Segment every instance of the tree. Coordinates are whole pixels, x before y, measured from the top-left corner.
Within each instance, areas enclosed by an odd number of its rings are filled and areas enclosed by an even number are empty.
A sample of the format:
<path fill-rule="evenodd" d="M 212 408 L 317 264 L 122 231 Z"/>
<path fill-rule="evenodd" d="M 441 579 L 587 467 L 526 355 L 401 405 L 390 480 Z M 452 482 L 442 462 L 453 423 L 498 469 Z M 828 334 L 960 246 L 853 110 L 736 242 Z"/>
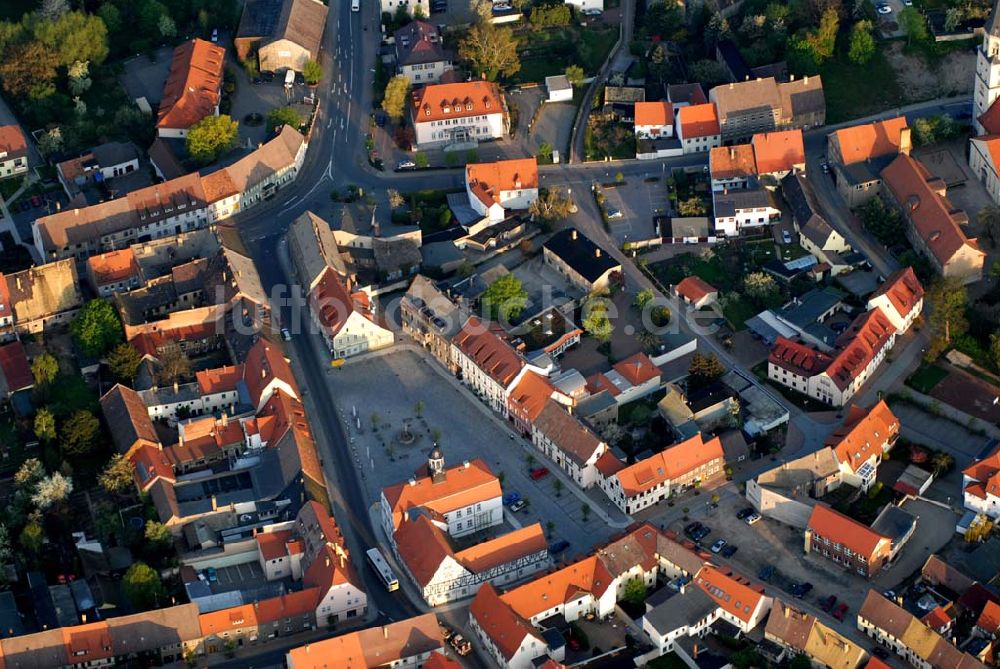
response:
<path fill-rule="evenodd" d="M 282 106 L 271 109 L 268 113 L 266 121 L 269 128 L 275 129 L 275 131 L 279 130 L 282 126 L 287 125 L 293 128 L 297 129 L 302 126 L 303 120 L 298 112 L 292 106 Z"/>
<path fill-rule="evenodd" d="M 930 308 L 930 313 L 928 321 L 931 334 L 931 340 L 925 353 L 925 359 L 930 362 L 940 356 L 958 338 L 965 334 L 968 329 L 968 322 L 965 315 L 968 304 L 968 295 L 965 286 L 955 278 L 941 278 L 933 284 L 927 294 L 927 301 Z"/>
<path fill-rule="evenodd" d="M 5 524 L 0 524 L 0 566 L 11 564 L 14 556 L 9 531 Z"/>
<path fill-rule="evenodd" d="M 7 49 L 7 53 L 0 62 L 0 80 L 5 91 L 13 97 L 23 97 L 33 100 L 45 98 L 55 92 L 53 82 L 56 78 L 59 61 L 58 56 L 40 42 L 32 40 L 26 43 L 17 44 Z"/>
<path fill-rule="evenodd" d="M 529 213 L 542 223 L 550 224 L 568 217 L 572 212 L 574 206 L 572 200 L 561 188 L 554 187 L 542 190 L 536 200 L 529 205 Z"/>
<path fill-rule="evenodd" d="M 681 216 L 690 217 L 702 216 L 707 212 L 707 208 L 703 200 L 695 194 L 686 200 L 678 202 L 678 211 Z"/>
<path fill-rule="evenodd" d="M 410 81 L 407 76 L 398 75 L 391 78 L 387 84 L 382 102 L 382 108 L 390 118 L 398 123 L 404 116 L 409 96 Z"/>
<path fill-rule="evenodd" d="M 935 476 L 940 476 L 950 471 L 955 466 L 955 458 L 950 454 L 943 451 L 938 451 L 931 457 L 931 465 L 935 473 Z"/>
<path fill-rule="evenodd" d="M 748 297 L 760 300 L 764 300 L 777 292 L 777 286 L 773 277 L 767 273 L 761 272 L 753 272 L 744 276 L 743 283 L 743 288 Z"/>
<path fill-rule="evenodd" d="M 561 496 L 561 493 L 564 487 L 562 482 L 559 478 L 555 478 L 553 482 L 553 488 L 557 497 Z"/>
<path fill-rule="evenodd" d="M 635 296 L 633 302 L 633 306 L 642 311 L 656 298 L 652 290 L 648 288 L 645 288 L 638 291 Z"/>
<path fill-rule="evenodd" d="M 872 31 L 872 26 L 870 21 L 866 20 L 862 20 L 855 23 L 850 32 L 848 56 L 851 61 L 858 65 L 864 65 L 868 63 L 875 54 L 876 46 Z"/>
<path fill-rule="evenodd" d="M 527 304 L 528 294 L 521 281 L 512 274 L 506 274 L 495 280 L 482 295 L 481 302 L 490 317 L 507 321 L 517 318 Z"/>
<path fill-rule="evenodd" d="M 945 32 L 955 32 L 958 27 L 964 19 L 964 10 L 960 7 L 952 7 L 947 10 L 944 23 Z"/>
<path fill-rule="evenodd" d="M 137 372 L 142 361 L 142 356 L 133 345 L 126 343 L 121 343 L 111 350 L 107 357 L 107 362 L 111 372 L 117 380 L 123 383 L 131 384 Z"/>
<path fill-rule="evenodd" d="M 424 403 L 422 400 L 418 400 L 414 403 L 413 410 L 415 415 L 419 418 L 422 416 L 424 409 Z"/>
<path fill-rule="evenodd" d="M 84 353 L 91 356 L 99 357 L 123 339 L 123 328 L 116 311 L 109 303 L 99 298 L 95 298 L 86 303 L 71 323 L 70 330 L 77 344 Z"/>
<path fill-rule="evenodd" d="M 92 82 L 89 76 L 89 61 L 76 61 L 68 68 L 67 75 L 69 88 L 72 95 L 79 96 L 86 92 L 90 87 Z"/>
<path fill-rule="evenodd" d="M 321 81 L 323 74 L 322 66 L 315 60 L 309 59 L 303 64 L 303 77 L 308 85 L 316 85 Z"/>
<path fill-rule="evenodd" d="M 103 20 L 98 16 L 79 11 L 73 11 L 64 14 L 54 21 L 40 21 L 34 24 L 34 37 L 56 56 L 56 61 L 59 66 L 67 67 L 76 61 L 88 61 L 98 64 L 103 63 L 108 54 L 108 32 Z"/>
<path fill-rule="evenodd" d="M 74 412 L 64 424 L 61 431 L 62 442 L 61 447 L 64 452 L 70 454 L 83 454 L 89 452 L 94 446 L 100 430 L 99 420 L 89 411 L 81 409 Z"/>
<path fill-rule="evenodd" d="M 706 356 L 696 352 L 692 357 L 688 372 L 688 381 L 687 383 L 689 391 L 706 387 L 721 377 L 725 372 L 725 366 L 719 361 L 714 352 Z"/>
<path fill-rule="evenodd" d="M 583 522 L 587 522 L 588 519 L 591 512 L 591 506 L 585 502 L 581 504 L 581 511 Z"/>
<path fill-rule="evenodd" d="M 817 65 L 821 64 L 831 57 L 834 53 L 839 26 L 839 16 L 836 8 L 830 7 L 824 11 L 817 29 L 808 33 L 805 40 L 809 47 L 814 60 Z"/>
<path fill-rule="evenodd" d="M 394 210 L 403 207 L 406 203 L 405 199 L 398 190 L 390 188 L 387 192 L 388 200 L 390 208 Z"/>
<path fill-rule="evenodd" d="M 56 425 L 54 416 L 50 409 L 43 407 L 38 410 L 35 416 L 33 424 L 33 432 L 40 441 L 45 442 L 52 442 L 56 437 Z"/>
<path fill-rule="evenodd" d="M 903 243 L 905 239 L 905 232 L 902 217 L 897 209 L 887 206 L 881 198 L 874 197 L 870 199 L 861 209 L 860 214 L 864 228 L 876 237 L 879 242 L 886 246 L 893 246 Z"/>
<path fill-rule="evenodd" d="M 32 362 L 31 366 L 31 370 L 35 385 L 41 387 L 47 386 L 55 380 L 59 372 L 59 364 L 55 357 L 46 352 L 36 357 Z"/>
<path fill-rule="evenodd" d="M 607 300 L 599 296 L 589 296 L 582 307 L 582 324 L 585 331 L 602 343 L 610 341 L 613 330 L 613 326 L 608 316 Z"/>
<path fill-rule="evenodd" d="M 55 472 L 39 482 L 32 497 L 32 501 L 40 510 L 46 510 L 52 506 L 66 500 L 72 492 L 73 488 L 72 481 L 59 472 Z"/>
<path fill-rule="evenodd" d="M 582 67 L 575 65 L 570 65 L 565 70 L 565 76 L 571 85 L 576 86 L 582 83 L 585 77 L 585 73 Z"/>
<path fill-rule="evenodd" d="M 517 42 L 511 29 L 499 27 L 489 22 L 484 22 L 473 25 L 459 45 L 459 53 L 461 58 L 469 63 L 473 70 L 478 74 L 485 75 L 488 80 L 495 81 L 499 77 L 511 77 L 522 69 L 517 50 Z"/>
<path fill-rule="evenodd" d="M 109 33 L 114 34 L 119 32 L 122 26 L 121 11 L 111 2 L 104 2 L 98 8 L 96 13 L 104 22 Z"/>
<path fill-rule="evenodd" d="M 913 6 L 905 7 L 899 14 L 898 22 L 900 26 L 907 34 L 907 44 L 911 45 L 914 41 L 919 42 L 927 41 L 929 35 L 927 26 L 924 18 Z"/>
<path fill-rule="evenodd" d="M 37 13 L 39 17 L 52 22 L 70 10 L 68 0 L 43 0 Z"/>
<path fill-rule="evenodd" d="M 541 160 L 547 162 L 551 161 L 553 154 L 553 147 L 548 143 L 543 142 L 539 145 L 538 150 L 538 155 Z"/>
<path fill-rule="evenodd" d="M 145 540 L 152 545 L 151 548 L 155 550 L 164 550 L 169 547 L 173 539 L 169 528 L 161 522 L 151 520 L 147 520 L 146 523 L 144 533 Z"/>
<path fill-rule="evenodd" d="M 661 336 L 644 328 L 636 332 L 636 337 L 644 351 L 653 352 L 658 348 L 661 342 Z"/>
<path fill-rule="evenodd" d="M 30 496 L 34 491 L 38 483 L 45 475 L 45 469 L 41 462 L 36 458 L 29 458 L 21 465 L 15 474 L 14 480 L 18 490 L 28 494 Z"/>
<path fill-rule="evenodd" d="M 984 231 L 985 235 L 990 241 L 991 247 L 995 248 L 1000 241 L 1000 208 L 993 206 L 989 206 L 981 209 L 977 215 L 977 221 Z"/>
<path fill-rule="evenodd" d="M 20 542 L 22 546 L 27 552 L 33 556 L 37 556 L 41 553 L 45 539 L 44 530 L 38 520 L 31 520 L 23 529 L 20 536 Z"/>
<path fill-rule="evenodd" d="M 426 19 L 425 11 L 422 5 L 416 4 L 413 8 L 413 20 L 422 20 Z"/>
<path fill-rule="evenodd" d="M 201 164 L 206 165 L 216 160 L 219 156 L 235 147 L 238 141 L 238 131 L 239 123 L 227 115 L 223 114 L 218 116 L 207 116 L 191 127 L 186 138 L 186 148 L 191 158 Z"/>
<path fill-rule="evenodd" d="M 133 478 L 134 466 L 131 461 L 120 454 L 115 454 L 108 462 L 98 478 L 98 482 L 104 490 L 112 494 L 118 494 L 123 493 L 130 489 L 133 483 Z"/>
<path fill-rule="evenodd" d="M 191 366 L 190 361 L 182 349 L 178 346 L 169 346 L 162 351 L 159 356 L 159 367 L 158 378 L 161 384 L 170 385 L 177 383 L 182 379 L 188 377 L 191 372 Z"/>
<path fill-rule="evenodd" d="M 123 578 L 123 589 L 126 596 L 136 609 L 141 610 L 149 609 L 157 606 L 159 600 L 164 594 L 164 589 L 158 573 L 144 562 L 136 562 L 128 569 Z"/>
<path fill-rule="evenodd" d="M 158 31 L 161 36 L 168 39 L 174 37 L 177 32 L 176 25 L 172 17 L 167 14 L 160 15 L 158 22 Z"/>
<path fill-rule="evenodd" d="M 702 60 L 696 61 L 689 67 L 689 78 L 696 82 L 700 82 L 705 86 L 710 87 L 727 81 L 728 76 L 724 67 L 716 60 Z"/>
<path fill-rule="evenodd" d="M 647 596 L 647 587 L 644 581 L 640 577 L 630 579 L 626 582 L 623 595 L 623 600 L 636 607 L 643 606 Z"/>
<path fill-rule="evenodd" d="M 472 9 L 477 19 L 477 23 L 489 23 L 492 19 L 492 14 L 493 4 L 491 0 L 472 0 Z"/>
<path fill-rule="evenodd" d="M 55 127 L 44 133 L 39 137 L 38 147 L 43 156 L 48 157 L 62 150 L 63 146 L 63 138 L 61 128 Z"/>
<path fill-rule="evenodd" d="M 794 658 L 787 664 L 787 669 L 812 669 L 813 666 L 812 661 L 808 655 L 802 654 L 796 654 Z"/>
<path fill-rule="evenodd" d="M 429 158 L 425 153 L 421 152 L 416 152 L 413 157 L 414 162 L 417 168 L 425 168 L 429 166 Z"/>

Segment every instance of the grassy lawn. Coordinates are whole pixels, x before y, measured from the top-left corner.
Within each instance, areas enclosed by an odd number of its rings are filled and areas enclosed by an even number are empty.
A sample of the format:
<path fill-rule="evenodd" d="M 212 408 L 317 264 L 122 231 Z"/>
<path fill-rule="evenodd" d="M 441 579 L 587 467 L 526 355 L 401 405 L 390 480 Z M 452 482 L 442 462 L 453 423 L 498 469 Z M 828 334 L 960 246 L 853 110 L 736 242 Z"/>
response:
<path fill-rule="evenodd" d="M 759 311 L 756 307 L 742 299 L 732 299 L 727 301 L 723 314 L 730 326 L 735 331 L 740 331 L 746 329 L 746 321 L 756 315 Z"/>
<path fill-rule="evenodd" d="M 521 69 L 514 78 L 520 83 L 542 83 L 547 76 L 562 74 L 568 65 L 575 64 L 581 66 L 588 75 L 596 73 L 610 52 L 615 42 L 614 30 L 607 28 L 579 28 L 572 26 L 543 30 L 533 30 L 522 32 L 517 35 L 521 57 Z"/>
<path fill-rule="evenodd" d="M 906 379 L 906 384 L 923 394 L 927 394 L 941 381 L 948 375 L 947 371 L 935 365 L 922 365 L 916 372 Z"/>
<path fill-rule="evenodd" d="M 898 106 L 902 103 L 902 96 L 895 73 L 880 48 L 868 64 L 860 66 L 850 62 L 844 49 L 839 50 L 835 57 L 822 66 L 821 70 L 827 110 L 826 123 L 832 124 L 869 115 Z"/>

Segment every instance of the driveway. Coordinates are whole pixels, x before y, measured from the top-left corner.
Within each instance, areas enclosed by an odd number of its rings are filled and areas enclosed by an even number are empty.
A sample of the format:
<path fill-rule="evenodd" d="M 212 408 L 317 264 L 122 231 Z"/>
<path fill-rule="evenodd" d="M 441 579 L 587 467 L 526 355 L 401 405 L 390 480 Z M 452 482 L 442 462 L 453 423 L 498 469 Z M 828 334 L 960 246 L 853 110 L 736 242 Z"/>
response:
<path fill-rule="evenodd" d="M 955 458 L 956 468 L 965 469 L 990 441 L 987 437 L 975 435 L 956 423 L 928 412 L 908 402 L 894 402 L 891 406 L 893 412 L 901 421 L 901 434 L 912 441 L 947 451 Z"/>
<path fill-rule="evenodd" d="M 156 107 L 161 99 L 164 84 L 168 75 L 173 49 L 169 47 L 163 47 L 148 55 L 140 55 L 128 60 L 124 64 L 124 71 L 121 77 L 121 81 L 130 98 L 135 100 L 141 97 L 146 99 L 151 107 Z"/>
<path fill-rule="evenodd" d="M 535 155 L 542 143 L 546 143 L 560 153 L 560 161 L 567 161 L 573 123 L 578 107 L 572 103 L 566 102 L 548 103 L 543 104 L 534 124 L 530 130 L 527 146 Z M 544 87 L 536 90 L 545 91 Z"/>

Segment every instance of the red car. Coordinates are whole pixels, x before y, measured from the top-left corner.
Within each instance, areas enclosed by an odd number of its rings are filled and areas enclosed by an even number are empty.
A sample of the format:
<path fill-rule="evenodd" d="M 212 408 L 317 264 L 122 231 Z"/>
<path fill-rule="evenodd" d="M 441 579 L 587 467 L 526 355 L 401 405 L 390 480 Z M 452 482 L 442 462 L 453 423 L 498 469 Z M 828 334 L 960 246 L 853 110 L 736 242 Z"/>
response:
<path fill-rule="evenodd" d="M 543 478 L 549 474 L 549 470 L 545 467 L 538 467 L 530 470 L 529 475 L 532 480 L 539 480 Z"/>
<path fill-rule="evenodd" d="M 30 201 L 31 201 L 32 206 L 37 207 L 41 206 L 42 202 L 41 198 L 39 196 L 35 195 L 33 196 L 32 196 Z"/>
<path fill-rule="evenodd" d="M 833 610 L 832 615 L 839 621 L 843 620 L 848 610 L 848 605 L 842 602 Z"/>

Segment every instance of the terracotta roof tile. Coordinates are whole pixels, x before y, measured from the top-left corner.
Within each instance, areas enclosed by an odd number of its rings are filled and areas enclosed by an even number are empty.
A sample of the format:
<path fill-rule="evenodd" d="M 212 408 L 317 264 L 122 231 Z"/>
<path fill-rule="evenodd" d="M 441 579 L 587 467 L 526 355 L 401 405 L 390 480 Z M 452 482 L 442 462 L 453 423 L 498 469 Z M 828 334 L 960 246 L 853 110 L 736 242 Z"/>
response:
<path fill-rule="evenodd" d="M 502 94 L 495 83 L 478 81 L 443 84 L 430 84 L 417 89 L 412 93 L 413 119 L 414 123 L 420 123 L 473 116 L 503 113 Z"/>
<path fill-rule="evenodd" d="M 130 248 L 107 252 L 88 258 L 87 263 L 97 285 L 100 286 L 129 279 L 139 273 L 139 266 L 135 258 L 134 251 Z"/>
<path fill-rule="evenodd" d="M 882 445 L 888 441 L 891 442 L 899 432 L 900 422 L 883 399 L 870 407 L 852 406 L 849 410 L 843 424 L 827 438 L 826 445 L 833 448 L 839 462 L 846 465 L 853 471 L 874 456 L 881 460 L 882 454 Z"/>
<path fill-rule="evenodd" d="M 500 202 L 500 192 L 505 191 L 536 189 L 539 185 L 537 162 L 533 157 L 524 159 L 505 160 L 486 163 L 472 163 L 466 166 L 466 180 L 475 195 L 487 206 Z"/>
<path fill-rule="evenodd" d="M 767 174 L 788 171 L 792 171 L 797 165 L 804 166 L 805 162 L 805 153 L 802 133 L 801 129 L 755 134 L 752 139 L 757 174 Z"/>
<path fill-rule="evenodd" d="M 455 554 L 455 559 L 473 573 L 482 573 L 492 568 L 518 559 L 523 556 L 527 556 L 547 550 L 548 544 L 540 523 L 535 523 L 472 546 Z"/>
<path fill-rule="evenodd" d="M 753 148 L 751 144 L 739 144 L 737 145 L 712 148 L 709 155 L 710 170 L 712 178 L 719 179 L 741 178 L 756 175 L 756 167 Z"/>
<path fill-rule="evenodd" d="M 519 616 L 528 619 L 576 597 L 579 592 L 589 593 L 598 598 L 611 587 L 614 579 L 598 556 L 590 556 L 575 563 L 522 585 L 504 594 L 501 599 L 513 609 Z"/>
<path fill-rule="evenodd" d="M 678 295 L 693 303 L 696 303 L 710 293 L 717 292 L 717 289 L 699 277 L 692 275 L 684 278 L 676 285 L 675 289 Z"/>
<path fill-rule="evenodd" d="M 18 339 L 8 344 L 0 346 L 0 371 L 9 394 L 34 386 L 34 379 L 23 344 Z"/>
<path fill-rule="evenodd" d="M 206 116 L 213 115 L 219 102 L 224 68 L 225 48 L 207 41 L 195 38 L 177 47 L 174 51 L 158 112 L 157 127 L 185 129 L 189 128 Z"/>
<path fill-rule="evenodd" d="M 890 540 L 865 525 L 822 504 L 816 504 L 813 509 L 808 526 L 815 536 L 821 536 L 835 543 L 841 544 L 866 559 L 871 558 L 882 543 Z"/>
<path fill-rule="evenodd" d="M 735 617 L 745 622 L 750 621 L 765 595 L 762 587 L 753 585 L 745 578 L 733 571 L 716 567 L 712 565 L 706 565 L 698 573 L 694 580 L 697 585 L 722 608 Z"/>
<path fill-rule="evenodd" d="M 631 497 L 669 481 L 679 478 L 701 466 L 716 460 L 722 460 L 724 456 L 720 439 L 716 436 L 705 442 L 700 433 L 682 442 L 669 447 L 647 459 L 637 462 L 622 469 L 616 475 L 626 496 Z"/>
<path fill-rule="evenodd" d="M 841 156 L 845 165 L 856 163 L 884 156 L 899 153 L 901 132 L 908 125 L 905 117 L 901 116 L 867 124 L 856 125 L 836 130 L 833 134 L 839 146 Z"/>
<path fill-rule="evenodd" d="M 468 357 L 486 374 L 506 388 L 526 364 L 522 357 L 508 344 L 495 334 L 486 329 L 478 318 L 472 316 L 454 338 L 453 344 Z"/>
<path fill-rule="evenodd" d="M 832 358 L 826 354 L 799 342 L 782 337 L 778 337 L 769 354 L 769 363 L 799 375 L 809 377 L 823 372 L 832 363 Z"/>
<path fill-rule="evenodd" d="M 862 314 L 838 337 L 837 344 L 841 348 L 825 371 L 834 383 L 842 390 L 848 387 L 865 369 L 895 334 L 895 329 L 879 307 Z"/>
<path fill-rule="evenodd" d="M 977 118 L 987 133 L 994 134 L 1000 134 L 1000 105 L 995 100 L 986 111 Z"/>
<path fill-rule="evenodd" d="M 900 317 L 905 317 L 922 301 L 925 292 L 912 267 L 906 267 L 892 274 L 869 299 L 870 300 L 881 295 L 885 295 Z"/>
<path fill-rule="evenodd" d="M 681 107 L 677 112 L 678 124 L 680 128 L 679 134 L 686 139 L 720 135 L 721 131 L 718 117 L 714 103 L 705 103 Z"/>
<path fill-rule="evenodd" d="M 196 371 L 196 378 L 201 394 L 206 395 L 235 390 L 239 382 L 243 379 L 245 367 L 241 364 Z"/>
<path fill-rule="evenodd" d="M 384 488 L 382 493 L 393 514 L 394 526 L 398 527 L 402 521 L 404 513 L 416 508 L 424 508 L 436 514 L 442 514 L 477 503 L 501 497 L 502 493 L 499 481 L 482 459 L 476 459 L 466 464 L 462 464 L 446 470 L 444 480 L 436 482 L 429 476 L 417 479 L 413 483 L 405 482 Z"/>
<path fill-rule="evenodd" d="M 505 659 L 512 660 L 525 638 L 530 635 L 538 639 L 539 643 L 543 643 L 531 623 L 515 611 L 514 607 L 499 596 L 493 585 L 487 582 L 479 590 L 470 607 L 470 616 L 475 619 L 478 625 L 485 635 L 491 639 Z"/>
<path fill-rule="evenodd" d="M 669 101 L 662 100 L 660 101 L 636 102 L 634 112 L 634 126 L 668 126 L 673 124 L 674 116 L 673 106 Z"/>
<path fill-rule="evenodd" d="M 1000 631 L 1000 604 L 993 601 L 988 601 L 979 616 L 976 625 L 984 631 L 990 634 L 994 634 Z"/>
<path fill-rule="evenodd" d="M 508 402 L 510 412 L 530 425 L 534 423 L 552 397 L 557 391 L 547 378 L 532 371 L 527 371 L 512 389 Z"/>
<path fill-rule="evenodd" d="M 581 466 L 590 461 L 596 453 L 606 450 L 603 440 L 593 431 L 574 416 L 564 406 L 552 400 L 548 400 L 534 421 L 535 428 L 571 459 Z"/>
<path fill-rule="evenodd" d="M 634 386 L 639 386 L 655 379 L 659 379 L 661 375 L 661 371 L 645 353 L 639 352 L 613 365 L 613 369 Z"/>
<path fill-rule="evenodd" d="M 0 127 L 0 152 L 6 152 L 8 160 L 14 157 L 27 155 L 27 145 L 25 136 L 18 125 L 4 125 Z"/>

